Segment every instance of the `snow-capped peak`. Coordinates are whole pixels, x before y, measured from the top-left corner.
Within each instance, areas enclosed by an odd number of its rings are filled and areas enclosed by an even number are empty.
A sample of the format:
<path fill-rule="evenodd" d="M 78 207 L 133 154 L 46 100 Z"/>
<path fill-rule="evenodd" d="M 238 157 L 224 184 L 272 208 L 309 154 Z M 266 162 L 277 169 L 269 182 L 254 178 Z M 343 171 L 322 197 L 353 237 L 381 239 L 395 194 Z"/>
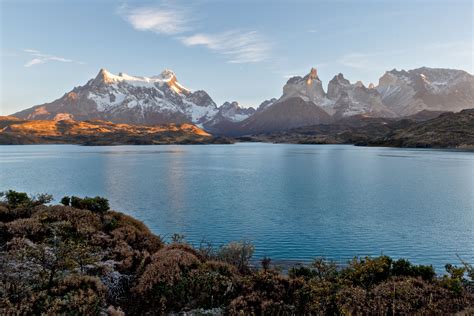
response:
<path fill-rule="evenodd" d="M 164 84 L 166 84 L 175 92 L 179 94 L 188 94 L 192 92 L 180 84 L 177 80 L 176 76 L 174 72 L 168 69 L 163 71 L 160 75 L 151 77 L 137 76 L 128 75 L 128 74 L 120 72 L 117 76 L 102 67 L 99 72 L 95 79 L 90 84 L 97 85 L 104 84 L 124 83 L 138 87 L 152 87 L 156 85 L 161 86 Z"/>
<path fill-rule="evenodd" d="M 171 70 L 169 69 L 165 69 L 160 75 L 152 77 L 165 81 L 169 81 L 177 79 L 175 73 Z"/>

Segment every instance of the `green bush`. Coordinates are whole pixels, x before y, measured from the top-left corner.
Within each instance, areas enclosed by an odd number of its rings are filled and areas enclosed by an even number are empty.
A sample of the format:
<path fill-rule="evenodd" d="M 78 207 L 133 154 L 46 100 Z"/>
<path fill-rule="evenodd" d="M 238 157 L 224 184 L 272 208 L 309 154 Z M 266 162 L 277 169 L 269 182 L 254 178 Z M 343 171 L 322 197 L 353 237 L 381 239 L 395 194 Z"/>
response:
<path fill-rule="evenodd" d="M 3 194 L 6 200 L 7 205 L 11 208 L 15 208 L 22 205 L 27 205 L 31 203 L 31 199 L 28 197 L 27 193 L 22 192 L 18 192 L 11 190 L 9 190 L 3 193 Z"/>
<path fill-rule="evenodd" d="M 435 274 L 434 268 L 432 266 L 420 265 L 412 265 L 408 260 L 404 259 L 398 259 L 392 263 L 391 274 L 394 276 L 407 276 L 420 277 L 424 280 L 430 281 L 434 278 Z"/>
<path fill-rule="evenodd" d="M 108 200 L 102 197 L 97 196 L 92 198 L 93 197 L 78 198 L 80 197 L 72 196 L 70 200 L 70 203 L 72 207 L 80 209 L 86 209 L 96 213 L 102 214 L 106 212 L 110 209 Z"/>
<path fill-rule="evenodd" d="M 60 203 L 64 205 L 65 206 L 69 206 L 71 201 L 71 198 L 69 196 L 65 196 L 61 199 Z"/>

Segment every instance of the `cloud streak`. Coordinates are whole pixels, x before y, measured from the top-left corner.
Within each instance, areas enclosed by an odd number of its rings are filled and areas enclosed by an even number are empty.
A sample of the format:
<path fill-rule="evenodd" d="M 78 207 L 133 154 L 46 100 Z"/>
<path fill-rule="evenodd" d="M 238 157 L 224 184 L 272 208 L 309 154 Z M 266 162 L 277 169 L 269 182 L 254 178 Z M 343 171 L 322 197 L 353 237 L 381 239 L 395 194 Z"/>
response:
<path fill-rule="evenodd" d="M 70 59 L 53 55 L 45 54 L 44 54 L 37 50 L 33 49 L 23 49 L 24 52 L 29 54 L 32 58 L 32 59 L 27 62 L 24 66 L 25 67 L 31 67 L 37 65 L 44 64 L 51 61 L 66 63 L 71 63 L 84 64 L 83 62 L 77 61 Z"/>
<path fill-rule="evenodd" d="M 160 34 L 178 34 L 189 30 L 188 24 L 190 19 L 186 11 L 174 8 L 154 7 L 142 7 L 129 10 L 124 9 L 122 15 L 126 21 L 130 23 L 136 30 L 143 31 L 151 31 Z"/>
<path fill-rule="evenodd" d="M 253 63 L 262 61 L 266 59 L 270 50 L 270 45 L 257 31 L 243 32 L 234 30 L 221 33 L 213 34 L 204 34 L 200 33 L 185 37 L 180 38 L 181 42 L 186 46 L 203 46 L 211 50 L 228 57 L 229 63 Z"/>
<path fill-rule="evenodd" d="M 216 33 L 194 33 L 190 31 L 197 26 L 193 25 L 195 18 L 190 17 L 189 11 L 181 8 L 166 6 L 160 6 L 156 7 L 143 7 L 131 8 L 123 7 L 119 9 L 119 14 L 135 29 L 139 31 L 149 31 L 158 34 L 171 36 L 182 43 L 185 47 L 198 46 L 202 46 L 213 52 L 225 57 L 229 63 L 254 63 L 263 61 L 267 59 L 271 50 L 271 45 L 261 34 L 256 31 L 229 30 Z"/>

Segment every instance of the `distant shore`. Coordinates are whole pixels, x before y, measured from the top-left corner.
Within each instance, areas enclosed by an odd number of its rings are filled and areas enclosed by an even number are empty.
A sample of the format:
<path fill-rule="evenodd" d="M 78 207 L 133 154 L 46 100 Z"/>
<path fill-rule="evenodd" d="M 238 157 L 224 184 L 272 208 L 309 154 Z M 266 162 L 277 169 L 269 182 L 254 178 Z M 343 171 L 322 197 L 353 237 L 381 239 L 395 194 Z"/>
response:
<path fill-rule="evenodd" d="M 357 117 L 351 118 L 332 124 L 324 124 L 301 127 L 279 131 L 269 131 L 265 133 L 244 135 L 213 135 L 192 124 L 170 124 L 150 126 L 119 124 L 102 121 L 80 121 L 66 120 L 60 121 L 22 120 L 12 117 L 1 117 L 0 122 L 0 145 L 47 144 L 74 144 L 94 146 L 124 145 L 203 144 L 232 144 L 236 142 L 253 142 L 303 144 L 350 144 L 358 146 L 412 148 L 456 149 L 474 151 L 474 108 L 454 113 L 443 113 L 436 117 L 427 120 L 419 121 L 407 119 L 399 120 L 377 118 Z"/>

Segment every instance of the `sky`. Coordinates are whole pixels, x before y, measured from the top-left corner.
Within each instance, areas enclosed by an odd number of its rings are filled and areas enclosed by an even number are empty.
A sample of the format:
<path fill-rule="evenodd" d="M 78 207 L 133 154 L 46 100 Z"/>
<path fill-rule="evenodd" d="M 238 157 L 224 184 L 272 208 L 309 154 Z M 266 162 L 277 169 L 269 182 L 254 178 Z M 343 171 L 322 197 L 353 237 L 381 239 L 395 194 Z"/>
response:
<path fill-rule="evenodd" d="M 352 82 L 360 80 L 367 85 L 371 82 L 376 84 L 385 71 L 393 69 L 411 69 L 423 66 L 462 69 L 472 74 L 474 69 L 473 52 L 474 33 L 473 24 L 474 9 L 472 0 L 420 1 L 412 0 L 390 1 L 336 1 L 290 1 L 250 0 L 228 1 L 206 0 L 199 1 L 25 0 L 0 0 L 0 115 L 6 115 L 39 104 L 55 100 L 76 86 L 83 85 L 103 68 L 113 73 L 123 72 L 131 75 L 148 76 L 158 75 L 165 69 L 173 70 L 181 84 L 193 90 L 206 90 L 218 105 L 226 101 L 237 101 L 243 106 L 257 106 L 266 99 L 281 96 L 283 84 L 292 76 L 304 76 L 315 66 L 325 88 L 334 75 L 341 73 Z"/>

